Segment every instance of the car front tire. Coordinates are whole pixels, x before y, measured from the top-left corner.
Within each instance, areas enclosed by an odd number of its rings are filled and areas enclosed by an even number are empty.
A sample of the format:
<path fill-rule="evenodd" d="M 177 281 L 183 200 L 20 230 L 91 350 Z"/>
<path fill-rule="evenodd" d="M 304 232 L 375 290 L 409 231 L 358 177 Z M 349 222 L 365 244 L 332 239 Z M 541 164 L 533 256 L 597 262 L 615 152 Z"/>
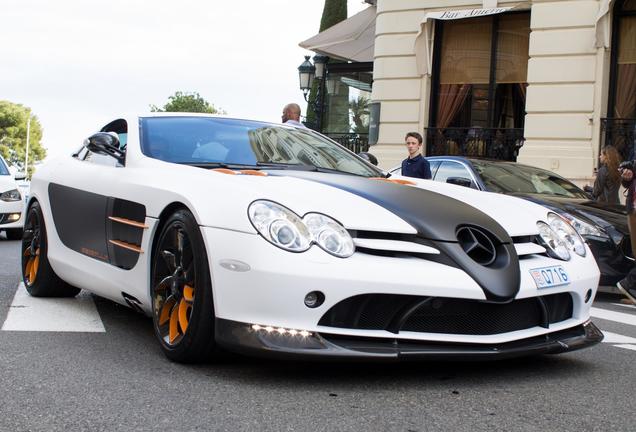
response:
<path fill-rule="evenodd" d="M 206 251 L 200 229 L 194 217 L 189 211 L 183 209 L 176 211 L 165 220 L 156 241 L 152 256 L 151 279 L 151 292 L 154 330 L 164 353 L 171 360 L 183 363 L 194 363 L 209 360 L 219 355 L 214 338 L 214 309 L 212 295 L 212 287 Z"/>

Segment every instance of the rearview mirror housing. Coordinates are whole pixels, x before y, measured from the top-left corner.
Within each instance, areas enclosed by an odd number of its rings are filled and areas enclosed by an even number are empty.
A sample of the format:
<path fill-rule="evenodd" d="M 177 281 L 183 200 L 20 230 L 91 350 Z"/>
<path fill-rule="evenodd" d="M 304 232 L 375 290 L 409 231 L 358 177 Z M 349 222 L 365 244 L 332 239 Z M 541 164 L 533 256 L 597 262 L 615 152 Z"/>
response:
<path fill-rule="evenodd" d="M 120 149 L 120 143 L 117 134 L 109 132 L 99 132 L 92 135 L 84 141 L 84 146 L 90 151 L 94 153 L 110 156 L 116 159 L 119 163 L 123 165 L 125 161 L 125 152 Z"/>

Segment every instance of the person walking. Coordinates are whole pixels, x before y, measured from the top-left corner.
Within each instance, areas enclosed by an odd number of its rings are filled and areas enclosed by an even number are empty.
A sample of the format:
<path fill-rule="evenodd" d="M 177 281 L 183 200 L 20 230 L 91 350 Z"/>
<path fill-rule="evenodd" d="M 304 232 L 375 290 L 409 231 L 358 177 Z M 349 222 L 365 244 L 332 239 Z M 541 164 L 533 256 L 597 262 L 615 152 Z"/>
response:
<path fill-rule="evenodd" d="M 630 234 L 632 253 L 636 252 L 636 204 L 634 201 L 636 198 L 635 188 L 636 190 L 636 181 L 634 171 L 634 161 L 627 161 L 620 164 L 620 171 L 622 183 L 627 190 L 626 205 L 628 226 Z M 634 266 L 626 276 L 616 284 L 619 290 L 634 304 L 636 304 L 636 266 Z"/>
<path fill-rule="evenodd" d="M 417 132 L 408 132 L 405 137 L 405 142 L 408 154 L 408 157 L 402 161 L 401 170 L 401 174 L 404 176 L 425 179 L 431 179 L 430 163 L 421 155 L 421 149 L 423 140 L 422 135 Z"/>
<path fill-rule="evenodd" d="M 289 103 L 283 108 L 282 119 L 282 123 L 300 128 L 306 128 L 306 126 L 300 122 L 301 113 L 301 109 L 299 105 L 295 103 Z"/>
<path fill-rule="evenodd" d="M 615 147 L 608 145 L 601 150 L 600 158 L 600 164 L 591 194 L 597 202 L 605 204 L 619 205 L 619 187 L 621 183 L 621 174 L 618 169 L 620 161 L 620 157 L 618 152 Z"/>

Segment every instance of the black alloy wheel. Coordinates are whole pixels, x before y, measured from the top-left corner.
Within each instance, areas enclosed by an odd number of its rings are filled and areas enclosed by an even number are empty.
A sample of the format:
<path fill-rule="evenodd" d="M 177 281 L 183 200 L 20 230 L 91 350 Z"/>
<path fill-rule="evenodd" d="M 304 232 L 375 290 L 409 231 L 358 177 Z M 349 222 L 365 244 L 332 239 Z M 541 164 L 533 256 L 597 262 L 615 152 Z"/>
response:
<path fill-rule="evenodd" d="M 214 311 L 212 299 L 212 290 L 207 256 L 199 226 L 191 213 L 186 210 L 178 210 L 167 219 L 162 227 L 153 251 L 151 275 L 151 292 L 154 330 L 167 357 L 174 361 L 188 363 L 203 361 L 209 359 L 215 352 L 216 348 L 214 338 Z"/>
<path fill-rule="evenodd" d="M 72 297 L 77 295 L 81 290 L 70 285 L 56 275 L 48 260 L 47 234 L 40 204 L 36 201 L 31 204 L 28 210 L 23 233 L 21 249 L 22 273 L 25 286 L 30 295 L 36 297 Z"/>

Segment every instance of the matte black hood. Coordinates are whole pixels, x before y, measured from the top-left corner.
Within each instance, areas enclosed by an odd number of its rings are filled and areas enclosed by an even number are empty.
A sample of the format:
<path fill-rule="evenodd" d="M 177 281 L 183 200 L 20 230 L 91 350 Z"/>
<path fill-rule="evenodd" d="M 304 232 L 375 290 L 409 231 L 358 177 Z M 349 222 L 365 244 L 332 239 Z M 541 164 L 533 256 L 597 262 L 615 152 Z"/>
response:
<path fill-rule="evenodd" d="M 424 189 L 356 176 L 289 170 L 279 171 L 271 170 L 268 174 L 278 176 L 288 176 L 316 182 L 340 189 L 364 198 L 381 206 L 410 224 L 417 232 L 418 237 L 432 241 L 438 249 L 452 260 L 460 268 L 470 275 L 482 288 L 487 298 L 492 301 L 505 302 L 513 300 L 519 290 L 520 274 L 518 259 L 512 240 L 503 227 L 488 215 L 469 205 L 448 196 Z M 457 229 L 463 226 L 477 227 L 488 233 L 497 250 L 497 260 L 489 266 L 480 265 L 466 254 L 457 239 Z"/>

